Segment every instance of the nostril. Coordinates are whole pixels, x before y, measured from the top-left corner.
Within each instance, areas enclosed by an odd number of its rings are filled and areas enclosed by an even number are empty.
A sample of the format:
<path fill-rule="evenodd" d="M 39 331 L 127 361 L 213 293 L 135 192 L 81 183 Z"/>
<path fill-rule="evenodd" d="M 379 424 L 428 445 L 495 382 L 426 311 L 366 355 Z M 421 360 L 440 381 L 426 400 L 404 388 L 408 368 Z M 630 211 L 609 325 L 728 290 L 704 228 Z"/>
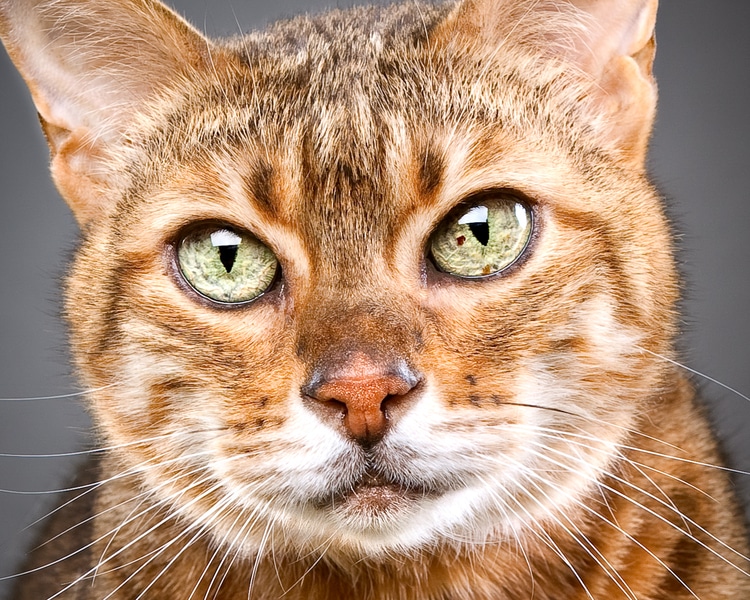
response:
<path fill-rule="evenodd" d="M 318 401 L 319 405 L 325 410 L 335 416 L 340 416 L 338 417 L 344 418 L 348 412 L 347 407 L 345 403 L 334 399 L 323 401 Z"/>
<path fill-rule="evenodd" d="M 339 401 L 334 399 L 322 401 L 311 395 L 303 392 L 302 398 L 305 406 L 325 422 L 338 425 L 342 425 L 346 418 L 348 410 L 345 403 Z"/>
<path fill-rule="evenodd" d="M 392 394 L 387 396 L 381 404 L 381 410 L 384 414 L 387 421 L 394 422 L 402 417 L 409 409 L 412 404 L 414 399 L 418 397 L 422 388 L 422 381 L 418 380 L 408 391 L 402 394 Z"/>

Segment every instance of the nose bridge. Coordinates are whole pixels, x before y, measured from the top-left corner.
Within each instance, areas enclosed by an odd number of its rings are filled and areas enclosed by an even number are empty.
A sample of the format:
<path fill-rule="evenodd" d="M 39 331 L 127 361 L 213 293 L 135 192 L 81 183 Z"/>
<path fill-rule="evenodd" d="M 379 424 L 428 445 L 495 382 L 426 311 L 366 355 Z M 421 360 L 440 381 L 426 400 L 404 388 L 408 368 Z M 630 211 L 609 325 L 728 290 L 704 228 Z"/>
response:
<path fill-rule="evenodd" d="M 298 353 L 305 367 L 306 376 L 300 387 L 301 396 L 309 401 L 307 405 L 333 427 L 341 427 L 345 434 L 363 443 L 373 443 L 382 437 L 387 429 L 407 408 L 416 395 L 416 391 L 422 378 L 414 364 L 414 360 L 421 336 L 406 303 L 399 307 L 395 299 L 380 302 L 360 301 L 342 298 L 340 302 L 332 301 L 309 308 L 301 321 L 304 325 L 299 332 Z"/>
<path fill-rule="evenodd" d="M 396 293 L 375 296 L 372 289 L 368 297 L 354 289 L 337 286 L 337 289 L 316 290 L 311 294 L 305 308 L 297 319 L 297 354 L 307 367 L 310 374 L 315 370 L 335 370 L 336 366 L 357 353 L 364 353 L 375 363 L 379 365 L 409 361 L 421 339 L 418 316 L 406 298 L 399 298 Z"/>
<path fill-rule="evenodd" d="M 377 402 L 377 398 L 403 394 L 416 385 L 420 379 L 414 367 L 403 357 L 383 355 L 364 346 L 357 348 L 350 346 L 346 349 L 332 347 L 331 352 L 320 359 L 310 371 L 302 388 L 304 394 L 314 397 L 322 397 L 326 400 L 339 400 L 353 407 L 359 407 Z"/>

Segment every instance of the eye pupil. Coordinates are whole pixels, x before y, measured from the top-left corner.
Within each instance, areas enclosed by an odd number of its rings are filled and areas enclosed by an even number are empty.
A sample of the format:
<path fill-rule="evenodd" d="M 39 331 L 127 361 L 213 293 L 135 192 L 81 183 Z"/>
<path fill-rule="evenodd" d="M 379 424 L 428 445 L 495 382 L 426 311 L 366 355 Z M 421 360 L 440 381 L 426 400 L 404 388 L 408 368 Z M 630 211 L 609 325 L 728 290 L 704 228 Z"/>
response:
<path fill-rule="evenodd" d="M 490 236 L 489 223 L 485 222 L 473 222 L 468 224 L 469 228 L 472 233 L 482 246 L 487 246 L 489 242 Z"/>
<path fill-rule="evenodd" d="M 220 260 L 225 269 L 228 274 L 232 271 L 238 253 L 239 245 L 226 245 L 218 247 L 219 251 Z"/>

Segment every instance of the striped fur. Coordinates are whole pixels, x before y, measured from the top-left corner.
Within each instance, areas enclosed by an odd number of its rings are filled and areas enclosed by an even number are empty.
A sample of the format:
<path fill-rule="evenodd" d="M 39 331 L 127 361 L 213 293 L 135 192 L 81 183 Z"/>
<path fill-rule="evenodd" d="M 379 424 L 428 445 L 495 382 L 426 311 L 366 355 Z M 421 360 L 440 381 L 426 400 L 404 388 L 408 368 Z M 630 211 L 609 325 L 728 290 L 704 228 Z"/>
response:
<path fill-rule="evenodd" d="M 52 152 L 52 175 L 82 227 L 82 243 L 65 288 L 74 356 L 105 451 L 91 469 L 91 491 L 65 505 L 43 536 L 71 529 L 33 555 L 15 598 L 188 598 L 595 600 L 737 599 L 750 594 L 745 530 L 719 452 L 689 384 L 673 363 L 678 289 L 669 227 L 644 165 L 657 94 L 651 73 L 655 0 L 466 0 L 456 5 L 407 4 L 300 17 L 233 41 L 209 41 L 154 0 L 0 0 L 0 34 L 33 94 Z M 449 211 L 469 198 L 510 190 L 534 208 L 535 231 L 522 259 L 497 277 L 464 281 L 436 270 L 429 257 L 429 238 Z M 227 309 L 210 303 L 187 288 L 175 265 L 175 245 L 185 227 L 206 220 L 253 232 L 280 259 L 282 278 L 253 304 Z M 419 385 L 388 412 L 388 429 L 375 443 L 360 444 L 304 392 L 316 374 L 354 368 L 364 359 L 384 371 L 398 365 L 419 375 Z"/>

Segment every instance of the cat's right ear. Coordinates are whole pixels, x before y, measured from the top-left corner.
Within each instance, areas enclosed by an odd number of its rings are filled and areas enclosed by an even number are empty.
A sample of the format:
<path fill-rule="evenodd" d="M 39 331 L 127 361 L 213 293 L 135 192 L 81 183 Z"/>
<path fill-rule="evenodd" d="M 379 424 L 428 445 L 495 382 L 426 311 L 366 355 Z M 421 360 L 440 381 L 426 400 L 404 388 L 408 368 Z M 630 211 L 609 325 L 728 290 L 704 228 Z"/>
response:
<path fill-rule="evenodd" d="M 108 212 L 113 202 L 118 182 L 112 159 L 127 145 L 127 133 L 142 105 L 166 95 L 183 80 L 204 69 L 210 59 L 208 42 L 182 19 L 157 1 L 147 0 L 0 0 L 0 37 L 29 87 L 51 150 L 51 171 L 56 184 L 82 227 Z"/>

